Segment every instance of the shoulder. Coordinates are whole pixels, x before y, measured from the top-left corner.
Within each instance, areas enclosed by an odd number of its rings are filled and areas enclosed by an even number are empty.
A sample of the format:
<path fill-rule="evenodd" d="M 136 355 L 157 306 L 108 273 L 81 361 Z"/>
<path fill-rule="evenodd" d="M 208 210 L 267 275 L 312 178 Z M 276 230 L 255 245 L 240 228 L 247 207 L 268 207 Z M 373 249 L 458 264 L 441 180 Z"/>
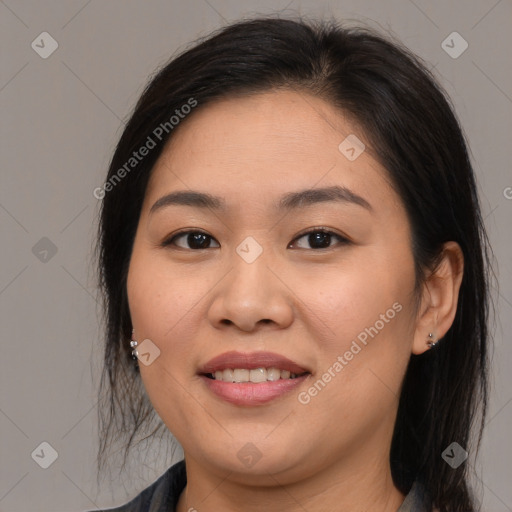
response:
<path fill-rule="evenodd" d="M 172 466 L 152 484 L 147 487 L 139 494 L 129 502 L 118 507 L 105 509 L 98 509 L 89 512 L 167 512 L 174 511 L 180 495 L 186 484 L 185 460 L 182 460 Z"/>

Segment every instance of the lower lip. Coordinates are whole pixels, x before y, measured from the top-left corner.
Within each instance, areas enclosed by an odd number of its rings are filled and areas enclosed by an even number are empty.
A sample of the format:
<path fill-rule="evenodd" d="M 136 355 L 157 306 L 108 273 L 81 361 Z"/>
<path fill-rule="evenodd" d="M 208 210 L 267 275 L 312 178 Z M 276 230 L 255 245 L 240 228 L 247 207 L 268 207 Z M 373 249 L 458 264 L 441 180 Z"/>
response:
<path fill-rule="evenodd" d="M 233 383 L 211 379 L 205 376 L 200 376 L 206 385 L 214 394 L 228 402 L 235 405 L 243 405 L 248 406 L 265 404 L 292 391 L 302 384 L 309 375 L 309 374 L 291 379 L 282 379 L 275 381 L 269 381 L 258 383 Z"/>

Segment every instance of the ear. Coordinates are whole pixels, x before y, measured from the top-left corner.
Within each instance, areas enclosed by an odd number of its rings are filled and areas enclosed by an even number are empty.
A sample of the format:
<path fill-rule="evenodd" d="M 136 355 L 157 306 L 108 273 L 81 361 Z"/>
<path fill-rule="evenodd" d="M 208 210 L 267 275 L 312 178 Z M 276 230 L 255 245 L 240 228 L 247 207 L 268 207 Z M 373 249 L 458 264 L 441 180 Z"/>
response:
<path fill-rule="evenodd" d="M 462 250 L 456 242 L 450 241 L 443 245 L 441 259 L 438 266 L 434 269 L 423 285 L 421 302 L 418 312 L 412 350 L 415 355 L 421 354 L 430 348 L 428 342 L 437 342 L 444 336 L 451 326 L 455 317 L 458 301 L 458 297 L 463 275 L 464 261 Z M 433 335 L 430 340 L 429 332 Z"/>

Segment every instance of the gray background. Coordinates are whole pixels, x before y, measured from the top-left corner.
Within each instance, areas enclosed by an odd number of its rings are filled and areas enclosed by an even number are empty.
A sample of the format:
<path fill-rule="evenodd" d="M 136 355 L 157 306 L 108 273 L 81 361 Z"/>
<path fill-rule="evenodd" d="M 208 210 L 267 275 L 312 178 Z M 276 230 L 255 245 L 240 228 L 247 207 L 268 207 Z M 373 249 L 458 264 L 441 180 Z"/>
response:
<path fill-rule="evenodd" d="M 512 296 L 510 223 L 512 208 L 512 174 L 510 170 L 510 145 L 512 100 L 510 67 L 512 4 L 510 0 L 435 1 L 419 0 L 274 1 L 196 0 L 187 1 L 139 0 L 4 0 L 0 2 L 1 66 L 0 89 L 2 166 L 0 196 L 1 245 L 0 296 L 2 354 L 0 361 L 0 510 L 6 512 L 70 512 L 123 503 L 146 487 L 180 456 L 180 451 L 152 457 L 158 448 L 153 445 L 132 460 L 131 470 L 96 487 L 96 391 L 101 359 L 99 309 L 91 251 L 99 204 L 92 191 L 103 183 L 106 168 L 127 116 L 152 71 L 196 38 L 243 16 L 281 11 L 285 14 L 334 15 L 350 24 L 361 22 L 393 34 L 427 61 L 450 95 L 469 139 L 486 221 L 498 264 L 499 289 L 494 292 L 497 311 L 493 391 L 480 462 L 476 466 L 478 490 L 484 495 L 484 510 L 492 512 L 512 511 L 510 423 L 512 414 L 511 363 Z M 44 60 L 30 45 L 45 30 L 58 42 L 58 49 Z M 456 30 L 470 45 L 458 58 L 452 58 L 440 44 Z M 30 455 L 45 441 L 57 451 L 59 457 L 45 470 Z"/>

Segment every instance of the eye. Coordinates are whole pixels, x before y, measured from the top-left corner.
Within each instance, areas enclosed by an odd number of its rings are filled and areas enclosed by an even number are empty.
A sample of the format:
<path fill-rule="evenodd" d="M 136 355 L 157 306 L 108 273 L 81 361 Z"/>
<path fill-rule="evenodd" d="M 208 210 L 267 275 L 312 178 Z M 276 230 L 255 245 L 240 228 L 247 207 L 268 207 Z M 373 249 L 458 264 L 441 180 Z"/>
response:
<path fill-rule="evenodd" d="M 204 249 L 220 247 L 217 241 L 216 247 L 211 247 L 211 242 L 215 240 L 213 237 L 202 231 L 193 231 L 189 230 L 178 233 L 162 243 L 162 247 L 166 247 L 172 245 L 185 249 L 199 250 Z M 293 243 L 305 238 L 310 247 L 304 247 L 299 244 L 299 248 L 306 249 L 328 249 L 332 247 L 331 243 L 334 237 L 342 245 L 346 245 L 350 243 L 348 239 L 332 231 L 322 228 L 314 228 L 304 233 L 292 241 L 287 248 L 293 247 Z M 185 239 L 185 246 L 181 245 L 176 241 Z"/>
<path fill-rule="evenodd" d="M 205 249 L 210 248 L 210 242 L 215 239 L 209 235 L 201 231 L 184 231 L 175 235 L 169 239 L 163 242 L 162 246 L 176 245 L 181 248 L 186 249 Z M 189 247 L 180 245 L 174 242 L 184 238 L 186 243 Z"/>
<path fill-rule="evenodd" d="M 310 247 L 299 247 L 306 249 L 328 249 L 332 247 L 330 243 L 334 237 L 343 245 L 346 245 L 350 243 L 348 239 L 338 234 L 324 228 L 315 228 L 310 230 L 296 238 L 288 247 L 291 247 L 292 243 L 306 237 L 306 243 L 310 244 Z"/>

